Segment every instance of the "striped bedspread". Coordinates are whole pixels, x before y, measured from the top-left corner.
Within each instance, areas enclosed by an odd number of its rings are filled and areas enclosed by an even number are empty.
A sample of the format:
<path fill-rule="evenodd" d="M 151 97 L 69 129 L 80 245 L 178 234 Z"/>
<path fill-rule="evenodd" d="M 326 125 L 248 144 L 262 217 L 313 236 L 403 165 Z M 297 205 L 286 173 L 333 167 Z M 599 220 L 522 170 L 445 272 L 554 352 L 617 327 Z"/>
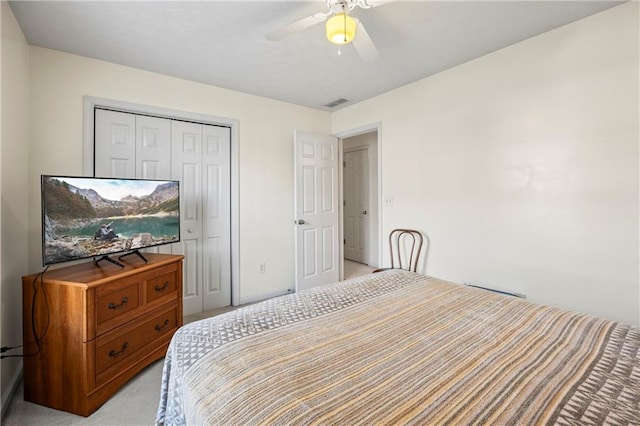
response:
<path fill-rule="evenodd" d="M 640 329 L 603 319 L 530 303 L 523 300 L 398 270 L 379 273 L 262 302 L 230 313 L 184 326 L 175 334 L 165 360 L 161 399 L 156 422 L 160 425 L 252 425 L 259 424 L 292 425 L 320 424 L 333 425 L 459 424 L 522 425 L 554 424 L 565 425 L 640 425 Z"/>

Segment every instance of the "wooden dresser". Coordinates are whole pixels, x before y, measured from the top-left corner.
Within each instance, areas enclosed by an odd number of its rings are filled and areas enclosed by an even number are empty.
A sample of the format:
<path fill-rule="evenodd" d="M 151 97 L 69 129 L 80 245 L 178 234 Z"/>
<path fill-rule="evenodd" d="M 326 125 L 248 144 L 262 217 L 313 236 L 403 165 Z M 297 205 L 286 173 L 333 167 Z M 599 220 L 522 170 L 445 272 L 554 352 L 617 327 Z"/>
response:
<path fill-rule="evenodd" d="M 24 354 L 38 354 L 24 357 L 24 399 L 28 401 L 88 417 L 130 379 L 145 367 L 164 356 L 172 335 L 182 324 L 182 255 L 173 255 L 145 253 L 148 263 L 133 255 L 122 260 L 124 268 L 106 262 L 98 265 L 88 262 L 45 272 L 42 281 L 37 273 L 23 277 L 23 334 Z M 36 342 L 34 331 L 40 339 Z"/>

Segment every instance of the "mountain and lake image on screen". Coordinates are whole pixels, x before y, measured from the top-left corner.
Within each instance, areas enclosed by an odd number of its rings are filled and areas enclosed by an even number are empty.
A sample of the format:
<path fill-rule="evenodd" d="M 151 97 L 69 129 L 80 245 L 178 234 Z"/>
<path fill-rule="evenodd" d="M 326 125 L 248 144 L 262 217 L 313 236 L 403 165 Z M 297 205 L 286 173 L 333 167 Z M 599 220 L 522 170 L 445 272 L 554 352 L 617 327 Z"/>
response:
<path fill-rule="evenodd" d="M 170 181 L 135 179 L 86 178 L 80 177 L 49 176 L 42 175 L 42 210 L 43 264 L 45 265 L 92 257 L 105 257 L 111 254 L 125 252 L 136 252 L 141 249 L 180 241 L 179 194 L 179 181 Z"/>

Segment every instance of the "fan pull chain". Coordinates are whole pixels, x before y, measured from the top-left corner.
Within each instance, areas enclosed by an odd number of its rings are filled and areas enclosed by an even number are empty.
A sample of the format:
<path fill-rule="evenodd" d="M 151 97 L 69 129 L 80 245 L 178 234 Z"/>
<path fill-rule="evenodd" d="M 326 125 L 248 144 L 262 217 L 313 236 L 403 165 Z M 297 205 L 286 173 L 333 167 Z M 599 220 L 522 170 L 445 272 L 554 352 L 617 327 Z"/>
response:
<path fill-rule="evenodd" d="M 344 43 L 347 43 L 347 17 L 346 10 L 344 10 L 344 15 L 343 13 L 344 19 L 344 26 L 343 24 L 344 32 Z"/>

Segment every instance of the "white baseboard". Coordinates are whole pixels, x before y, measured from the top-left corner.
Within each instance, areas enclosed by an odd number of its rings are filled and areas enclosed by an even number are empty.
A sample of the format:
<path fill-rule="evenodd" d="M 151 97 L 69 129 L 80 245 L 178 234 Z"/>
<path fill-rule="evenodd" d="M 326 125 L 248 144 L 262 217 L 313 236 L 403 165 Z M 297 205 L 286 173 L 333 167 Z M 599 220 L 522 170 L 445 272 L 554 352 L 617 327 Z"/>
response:
<path fill-rule="evenodd" d="M 2 393 L 1 410 L 1 415 L 3 421 L 6 413 L 7 413 L 9 406 L 18 387 L 19 383 L 22 378 L 23 370 L 23 362 L 21 359 L 8 385 L 6 390 Z"/>

